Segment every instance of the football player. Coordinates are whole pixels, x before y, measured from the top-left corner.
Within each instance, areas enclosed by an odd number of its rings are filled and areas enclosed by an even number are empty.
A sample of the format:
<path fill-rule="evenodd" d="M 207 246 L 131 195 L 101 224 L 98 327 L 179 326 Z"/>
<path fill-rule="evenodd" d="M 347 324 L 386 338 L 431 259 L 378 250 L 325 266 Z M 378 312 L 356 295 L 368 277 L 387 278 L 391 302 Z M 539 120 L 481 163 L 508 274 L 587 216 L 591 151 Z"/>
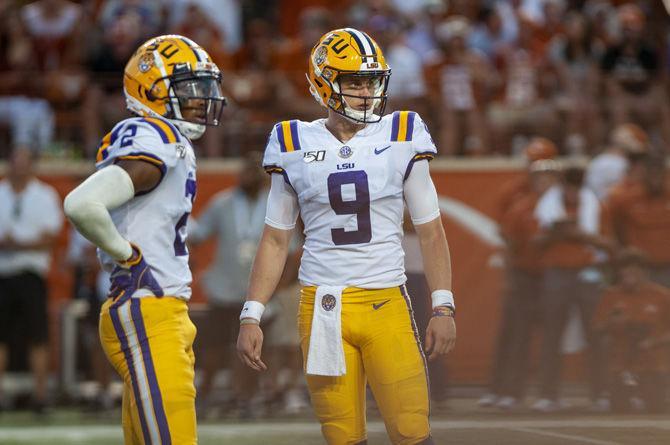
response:
<path fill-rule="evenodd" d="M 264 167 L 273 174 L 265 227 L 253 267 L 246 302 L 243 308 L 237 347 L 241 359 L 254 370 L 267 369 L 261 358 L 263 335 L 259 324 L 265 307 L 279 281 L 298 213 L 304 222 L 305 241 L 299 274 L 302 287 L 298 322 L 306 377 L 313 405 L 322 426 L 322 433 L 329 444 L 366 444 L 365 387 L 369 383 L 393 444 L 431 444 L 428 390 L 423 347 L 433 361 L 454 348 L 456 336 L 449 251 L 440 216 L 436 191 L 427 164 L 437 150 L 422 119 L 412 111 L 400 111 L 384 116 L 390 70 L 378 45 L 365 33 L 348 27 L 327 33 L 315 45 L 309 58 L 308 80 L 312 94 L 328 111 L 327 118 L 311 122 L 287 121 L 276 124 L 271 133 L 264 156 Z M 419 342 L 406 289 L 401 243 L 403 209 L 406 203 L 420 240 L 426 275 L 432 294 L 433 316 L 428 325 L 424 348 Z"/>
<path fill-rule="evenodd" d="M 104 268 L 111 271 L 110 295 L 101 310 L 99 328 L 101 343 L 108 358 L 124 382 L 122 422 L 126 444 L 197 444 L 196 431 L 193 342 L 196 330 L 187 313 L 191 279 L 186 244 L 186 226 L 196 192 L 196 158 L 190 140 L 199 138 L 208 126 L 218 124 L 225 101 L 221 92 L 221 73 L 204 49 L 189 39 L 176 35 L 164 35 L 145 42 L 128 61 L 124 74 L 124 91 L 128 108 L 135 116 L 120 122 L 104 137 L 98 149 L 96 163 L 97 171 L 67 196 L 64 205 L 66 214 L 79 231 L 99 248 L 99 256 Z"/>

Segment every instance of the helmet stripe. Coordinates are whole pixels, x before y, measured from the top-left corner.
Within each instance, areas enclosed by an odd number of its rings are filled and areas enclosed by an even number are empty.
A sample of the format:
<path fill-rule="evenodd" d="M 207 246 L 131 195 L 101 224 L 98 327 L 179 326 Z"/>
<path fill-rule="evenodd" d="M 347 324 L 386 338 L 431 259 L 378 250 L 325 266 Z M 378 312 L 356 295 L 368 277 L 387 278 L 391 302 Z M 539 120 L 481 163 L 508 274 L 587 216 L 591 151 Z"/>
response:
<path fill-rule="evenodd" d="M 369 54 L 370 54 L 367 47 L 365 46 L 363 42 L 364 38 L 362 39 L 359 31 L 355 30 L 352 28 L 346 28 L 347 33 L 350 34 L 358 46 L 361 56 L 365 56 Z"/>
<path fill-rule="evenodd" d="M 371 49 L 371 54 L 374 56 L 378 55 L 374 44 L 371 38 L 364 32 L 361 33 L 367 41 Z"/>

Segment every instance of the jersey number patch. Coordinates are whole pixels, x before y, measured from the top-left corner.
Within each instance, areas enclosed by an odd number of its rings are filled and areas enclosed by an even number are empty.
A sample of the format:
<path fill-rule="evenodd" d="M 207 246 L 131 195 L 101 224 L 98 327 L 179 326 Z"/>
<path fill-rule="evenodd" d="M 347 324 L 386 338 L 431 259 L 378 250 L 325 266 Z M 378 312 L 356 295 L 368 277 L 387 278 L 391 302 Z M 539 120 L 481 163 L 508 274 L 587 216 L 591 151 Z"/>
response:
<path fill-rule="evenodd" d="M 342 228 L 335 228 L 331 229 L 332 238 L 334 245 L 360 244 L 369 242 L 372 236 L 371 229 L 370 206 L 370 199 L 367 172 L 360 170 L 333 173 L 328 176 L 328 192 L 330 204 L 335 213 L 339 215 L 356 215 L 358 228 L 354 231 L 346 231 Z M 353 184 L 355 189 L 355 200 L 344 200 L 342 193 L 342 186 L 347 184 Z"/>

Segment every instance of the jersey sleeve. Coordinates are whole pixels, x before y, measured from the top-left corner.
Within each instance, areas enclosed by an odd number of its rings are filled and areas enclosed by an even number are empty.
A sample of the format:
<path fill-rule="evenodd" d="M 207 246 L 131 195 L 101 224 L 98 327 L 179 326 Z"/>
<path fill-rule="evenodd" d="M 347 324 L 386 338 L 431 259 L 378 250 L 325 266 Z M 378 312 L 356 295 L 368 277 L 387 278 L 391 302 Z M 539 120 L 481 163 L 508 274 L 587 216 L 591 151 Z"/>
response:
<path fill-rule="evenodd" d="M 127 119 L 116 125 L 102 140 L 98 148 L 96 160 L 96 168 L 100 169 L 123 160 L 141 160 L 154 165 L 159 168 L 163 177 L 168 169 L 175 166 L 180 156 L 179 143 L 186 143 L 175 127 L 170 123 L 164 120 L 156 118 L 145 117 Z"/>
<path fill-rule="evenodd" d="M 408 156 L 404 177 L 404 181 L 409 177 L 414 163 L 421 160 L 431 161 L 438 152 L 426 125 L 421 118 L 418 113 L 410 111 L 398 111 L 393 113 L 391 128 L 391 142 L 410 142 L 410 147 L 405 151 L 403 156 Z"/>
<path fill-rule="evenodd" d="M 266 146 L 263 159 L 263 168 L 270 174 L 274 173 L 285 174 L 281 160 L 281 153 L 280 144 L 278 138 L 278 125 L 276 125 L 271 131 Z"/>
<path fill-rule="evenodd" d="M 412 146 L 416 158 L 431 160 L 437 153 L 437 149 L 429 131 L 427 126 L 418 113 L 408 112 L 414 115 L 412 128 L 413 132 L 411 142 L 412 140 Z"/>

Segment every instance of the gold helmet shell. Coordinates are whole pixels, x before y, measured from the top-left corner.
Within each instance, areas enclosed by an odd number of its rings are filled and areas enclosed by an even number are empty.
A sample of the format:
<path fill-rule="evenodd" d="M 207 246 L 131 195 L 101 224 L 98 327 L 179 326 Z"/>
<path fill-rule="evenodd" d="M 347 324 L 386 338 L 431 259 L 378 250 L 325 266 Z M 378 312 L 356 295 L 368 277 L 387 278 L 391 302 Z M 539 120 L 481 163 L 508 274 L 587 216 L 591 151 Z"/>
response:
<path fill-rule="evenodd" d="M 376 122 L 381 119 L 387 102 L 387 89 L 391 71 L 379 46 L 367 33 L 351 28 L 335 29 L 327 33 L 321 38 L 313 48 L 310 55 L 307 77 L 310 87 L 310 91 L 318 103 L 355 122 Z M 343 76 L 361 76 L 377 80 L 372 96 L 353 96 L 342 93 L 340 82 Z M 356 97 L 366 99 L 364 110 L 357 110 L 350 107 L 347 102 L 347 97 Z"/>

